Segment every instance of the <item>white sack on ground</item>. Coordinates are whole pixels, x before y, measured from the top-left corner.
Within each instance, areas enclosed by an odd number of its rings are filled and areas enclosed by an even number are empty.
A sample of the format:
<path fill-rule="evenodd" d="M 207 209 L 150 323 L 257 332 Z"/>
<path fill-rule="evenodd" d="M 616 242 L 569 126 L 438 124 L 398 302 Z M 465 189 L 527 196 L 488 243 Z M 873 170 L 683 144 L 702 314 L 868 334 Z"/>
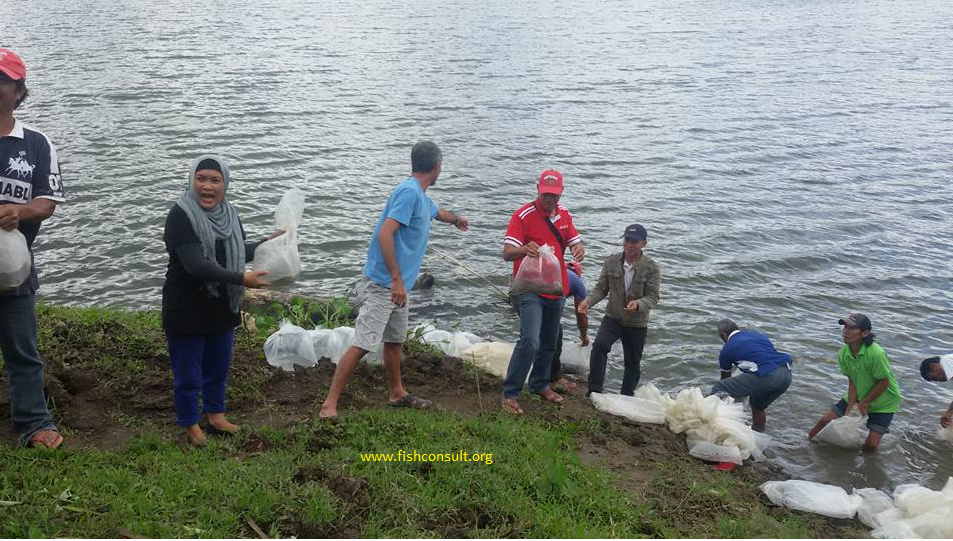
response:
<path fill-rule="evenodd" d="M 31 267 L 31 258 L 25 237 L 19 230 L 7 231 L 0 228 L 0 291 L 14 288 L 24 283 L 29 276 Z"/>
<path fill-rule="evenodd" d="M 869 431 L 866 426 L 867 420 L 867 416 L 852 415 L 847 416 L 843 416 L 832 421 L 826 426 L 815 436 L 815 440 L 846 448 L 859 448 L 863 446 Z"/>
<path fill-rule="evenodd" d="M 475 345 L 463 353 L 460 357 L 464 360 L 501 378 L 505 377 L 509 362 L 513 352 L 514 345 L 504 342 L 482 342 Z"/>
<path fill-rule="evenodd" d="M 257 271 L 261 270 L 269 272 L 264 278 L 271 283 L 296 277 L 302 270 L 298 249 L 297 230 L 303 216 L 305 193 L 296 188 L 292 188 L 285 193 L 279 203 L 275 212 L 276 228 L 286 231 L 282 235 L 264 242 L 256 248 L 252 268 Z"/>
<path fill-rule="evenodd" d="M 855 515 L 863 500 L 860 496 L 847 494 L 842 488 L 834 486 L 800 480 L 790 480 L 786 481 L 770 481 L 761 485 L 761 489 L 774 504 L 792 509 L 814 513 L 834 518 L 851 518 Z"/>
<path fill-rule="evenodd" d="M 617 394 L 592 393 L 590 397 L 596 409 L 640 423 L 663 424 L 665 420 L 665 412 L 661 404 L 644 399 Z"/>
<path fill-rule="evenodd" d="M 944 539 L 953 538 L 953 476 L 940 492 L 915 484 L 904 484 L 895 488 L 892 498 L 882 491 L 870 488 L 858 489 L 850 496 L 838 487 L 798 480 L 766 482 L 760 487 L 773 503 L 794 509 L 837 518 L 850 518 L 855 510 L 862 523 L 872 528 L 871 537 L 882 539 Z"/>
<path fill-rule="evenodd" d="M 266 339 L 264 346 L 266 360 L 270 365 L 281 368 L 286 371 L 294 371 L 294 365 L 305 367 L 314 366 L 320 357 L 315 354 L 311 337 L 305 329 L 292 324 L 287 320 L 282 320 L 278 330 Z"/>
<path fill-rule="evenodd" d="M 886 511 L 876 517 L 881 526 L 871 532 L 871 536 L 877 538 L 914 538 L 937 539 L 953 537 L 953 478 L 949 478 L 944 488 L 940 491 L 934 491 L 918 485 L 908 484 L 898 486 L 893 492 L 893 503 L 897 509 Z"/>

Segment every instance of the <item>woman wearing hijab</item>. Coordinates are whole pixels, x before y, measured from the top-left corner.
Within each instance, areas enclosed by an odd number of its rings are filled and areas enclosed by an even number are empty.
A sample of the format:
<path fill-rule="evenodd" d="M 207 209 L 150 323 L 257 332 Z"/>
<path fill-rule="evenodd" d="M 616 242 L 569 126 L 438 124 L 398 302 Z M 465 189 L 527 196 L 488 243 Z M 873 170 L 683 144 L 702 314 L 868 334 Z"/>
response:
<path fill-rule="evenodd" d="M 198 407 L 199 394 L 208 418 L 207 431 L 214 433 L 236 433 L 240 428 L 225 419 L 225 392 L 228 369 L 231 361 L 234 330 L 240 321 L 239 313 L 245 287 L 258 288 L 271 285 L 262 279 L 265 271 L 244 271 L 245 263 L 251 260 L 258 243 L 245 243 L 245 234 L 235 209 L 225 198 L 230 180 L 229 169 L 220 157 L 206 155 L 197 159 L 191 168 L 188 187 L 181 195 L 167 216 L 163 238 L 170 258 L 163 291 L 162 317 L 173 374 L 174 400 L 178 425 L 184 428 L 188 443 L 199 446 L 206 444 L 205 434 L 199 424 L 201 417 Z"/>

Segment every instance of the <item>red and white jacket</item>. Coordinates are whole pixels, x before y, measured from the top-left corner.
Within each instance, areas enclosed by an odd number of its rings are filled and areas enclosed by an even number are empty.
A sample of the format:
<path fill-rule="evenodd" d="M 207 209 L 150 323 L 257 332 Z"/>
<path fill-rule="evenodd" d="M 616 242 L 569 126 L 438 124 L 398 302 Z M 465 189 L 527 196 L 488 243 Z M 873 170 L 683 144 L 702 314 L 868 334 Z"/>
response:
<path fill-rule="evenodd" d="M 511 218 L 505 234 L 504 243 L 519 247 L 530 242 L 534 242 L 540 246 L 547 244 L 553 247 L 556 257 L 560 261 L 564 296 L 568 295 L 569 287 L 567 271 L 564 259 L 564 251 L 569 247 L 582 241 L 581 237 L 574 224 L 572 216 L 568 210 L 561 205 L 557 205 L 556 213 L 548 217 L 539 205 L 538 199 L 524 205 L 513 214 Z M 563 240 L 562 245 L 544 220 L 549 220 L 560 234 Z M 513 262 L 513 275 L 515 276 L 523 258 L 519 258 Z M 554 296 L 543 295 L 548 298 L 559 298 Z"/>

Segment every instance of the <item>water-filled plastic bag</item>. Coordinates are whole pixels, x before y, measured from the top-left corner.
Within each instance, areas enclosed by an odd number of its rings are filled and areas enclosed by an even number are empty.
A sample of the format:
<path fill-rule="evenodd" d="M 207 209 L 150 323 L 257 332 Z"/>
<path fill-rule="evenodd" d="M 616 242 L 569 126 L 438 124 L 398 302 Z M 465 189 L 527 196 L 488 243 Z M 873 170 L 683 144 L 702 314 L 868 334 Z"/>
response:
<path fill-rule="evenodd" d="M 295 278 L 302 270 L 298 248 L 297 231 L 303 215 L 305 194 L 297 188 L 293 188 L 285 193 L 279 203 L 275 213 L 276 228 L 286 231 L 282 235 L 266 241 L 257 247 L 252 265 L 253 270 L 261 270 L 269 272 L 263 279 L 272 283 Z"/>
<path fill-rule="evenodd" d="M 314 366 L 319 358 L 315 353 L 312 340 L 308 331 L 283 319 L 278 330 L 266 339 L 264 346 L 266 360 L 270 365 L 281 368 L 286 371 L 294 371 L 294 365 L 306 367 Z"/>
<path fill-rule="evenodd" d="M 859 448 L 863 446 L 869 431 L 866 427 L 867 416 L 849 415 L 835 419 L 826 426 L 815 436 L 815 440 L 846 448 Z"/>
<path fill-rule="evenodd" d="M 562 272 L 560 263 L 551 246 L 544 245 L 539 248 L 537 257 L 526 256 L 522 260 L 515 276 L 511 291 L 513 294 L 530 293 L 563 296 Z"/>

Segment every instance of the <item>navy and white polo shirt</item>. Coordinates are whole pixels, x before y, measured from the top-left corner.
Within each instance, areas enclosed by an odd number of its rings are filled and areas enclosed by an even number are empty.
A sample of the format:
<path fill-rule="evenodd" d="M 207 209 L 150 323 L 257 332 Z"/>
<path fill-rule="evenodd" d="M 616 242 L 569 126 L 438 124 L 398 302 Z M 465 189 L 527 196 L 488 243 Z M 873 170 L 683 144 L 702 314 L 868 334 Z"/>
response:
<path fill-rule="evenodd" d="M 58 159 L 54 147 L 46 136 L 15 119 L 13 130 L 7 135 L 0 137 L 0 205 L 12 203 L 17 204 L 27 204 L 33 199 L 44 198 L 59 202 L 65 201 Z M 18 227 L 31 248 L 40 228 L 40 224 L 21 221 Z M 30 277 L 22 286 L 5 294 L 22 295 L 37 291 L 38 283 L 35 270 L 32 268 Z"/>

